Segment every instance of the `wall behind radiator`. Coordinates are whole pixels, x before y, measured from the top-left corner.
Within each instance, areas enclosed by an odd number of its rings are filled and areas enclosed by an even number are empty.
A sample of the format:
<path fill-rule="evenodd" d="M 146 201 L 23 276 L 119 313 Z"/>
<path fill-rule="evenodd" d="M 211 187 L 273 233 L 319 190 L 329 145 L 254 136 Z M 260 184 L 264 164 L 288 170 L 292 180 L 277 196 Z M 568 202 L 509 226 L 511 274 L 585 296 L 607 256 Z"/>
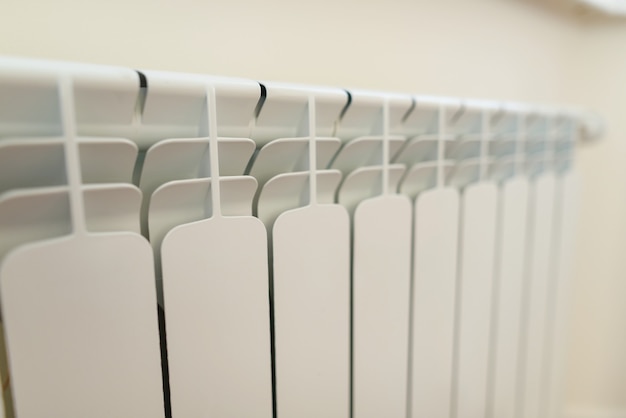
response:
<path fill-rule="evenodd" d="M 588 105 L 602 114 L 607 123 L 607 133 L 601 142 L 580 148 L 578 164 L 583 176 L 581 211 L 572 316 L 571 315 L 568 398 L 571 411 L 580 411 L 571 418 L 626 418 L 626 302 L 626 178 L 626 20 L 617 20 L 592 18 L 582 22 L 573 42 L 568 70 L 568 87 L 564 92 L 564 98 Z"/>
<path fill-rule="evenodd" d="M 207 72 L 214 74 L 254 78 L 390 89 L 438 94 L 465 95 L 552 101 L 560 97 L 564 49 L 575 29 L 567 19 L 514 0 L 326 0 L 304 1 L 282 0 L 112 0 L 99 2 L 74 0 L 2 0 L 0 18 L 0 53 L 172 70 Z"/>
<path fill-rule="evenodd" d="M 620 183 L 626 163 L 626 123 L 619 116 L 626 93 L 626 82 L 615 82 L 626 73 L 626 58 L 617 56 L 615 51 L 624 50 L 626 31 L 603 22 L 587 23 L 546 7 L 517 0 L 315 0 L 306 2 L 290 0 L 113 0 L 94 2 L 79 0 L 1 0 L 0 5 L 0 54 L 69 60 L 154 69 L 203 72 L 219 75 L 442 95 L 465 96 L 550 103 L 567 102 L 595 105 L 613 124 L 609 138 L 599 145 L 581 148 L 580 161 L 584 182 L 579 256 L 577 267 L 567 402 L 573 411 L 626 410 L 626 308 L 619 297 L 626 294 L 626 260 L 622 253 L 626 243 L 626 182 Z"/>

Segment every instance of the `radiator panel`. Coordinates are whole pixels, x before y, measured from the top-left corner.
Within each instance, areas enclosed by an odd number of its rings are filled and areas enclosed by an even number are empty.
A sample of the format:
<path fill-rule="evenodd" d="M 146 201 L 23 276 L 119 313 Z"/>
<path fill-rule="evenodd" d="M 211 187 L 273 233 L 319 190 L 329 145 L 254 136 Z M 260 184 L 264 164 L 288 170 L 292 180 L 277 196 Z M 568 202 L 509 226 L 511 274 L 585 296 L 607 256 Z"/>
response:
<path fill-rule="evenodd" d="M 300 85 L 178 73 L 0 57 L 0 303 L 5 353 L 0 349 L 0 372 L 5 402 L 0 418 L 132 416 L 356 418 L 382 417 L 477 418 L 559 417 L 567 299 L 575 216 L 574 141 L 593 132 L 596 120 L 577 110 L 526 104 Z"/>
<path fill-rule="evenodd" d="M 250 216 L 210 219 L 179 226 L 168 233 L 162 246 L 164 308 L 166 313 L 167 344 L 172 410 L 173 416 L 238 416 L 272 418 L 272 398 L 270 352 L 270 324 L 269 319 L 267 245 L 265 228 L 259 220 Z"/>
<path fill-rule="evenodd" d="M 345 209 L 337 205 L 320 205 L 291 210 L 280 215 L 273 227 L 273 293 L 274 309 L 277 416 L 283 416 L 345 418 L 349 417 L 350 397 L 349 379 L 350 371 L 350 227 L 348 214 Z"/>
<path fill-rule="evenodd" d="M 494 297 L 493 328 L 492 342 L 489 405 L 489 417 L 514 418 L 516 414 L 518 383 L 520 337 L 522 310 L 522 298 L 524 286 L 525 260 L 527 244 L 528 196 L 529 185 L 525 178 L 516 178 L 504 183 L 500 190 L 499 201 L 496 277 L 494 285 Z"/>
<path fill-rule="evenodd" d="M 542 391 L 542 403 L 547 417 L 556 418 L 560 417 L 563 402 L 565 382 L 565 359 L 568 351 L 566 343 L 567 338 L 569 302 L 571 293 L 574 259 L 573 261 L 576 239 L 576 222 L 579 216 L 578 208 L 580 180 L 575 171 L 560 174 L 557 179 L 555 234 L 554 280 L 551 295 L 552 308 L 548 318 L 548 350 L 544 359 L 546 377 L 545 378 L 546 385 Z"/>
<path fill-rule="evenodd" d="M 536 417 L 542 415 L 541 406 L 542 391 L 545 386 L 544 377 L 544 368 L 549 366 L 543 363 L 546 352 L 546 331 L 549 300 L 549 291 L 550 283 L 553 279 L 551 268 L 552 261 L 554 213 L 555 177 L 552 173 L 540 175 L 531 185 L 530 213 L 530 227 L 529 268 L 526 280 L 524 323 L 524 331 L 522 343 L 522 383 L 520 403 L 521 413 L 524 418 Z"/>
<path fill-rule="evenodd" d="M 411 416 L 415 418 L 424 416 L 439 417 L 448 417 L 450 413 L 450 404 L 452 397 L 453 352 L 454 340 L 456 280 L 457 273 L 459 194 L 457 190 L 449 188 L 426 191 L 417 198 L 415 206 L 414 255 L 412 306 L 411 398 Z"/>
<path fill-rule="evenodd" d="M 386 417 L 406 418 L 407 396 L 409 329 L 409 314 L 412 208 L 409 199 L 403 196 L 383 196 L 363 201 L 357 208 L 354 216 L 353 249 L 352 305 L 353 315 L 352 329 L 353 341 L 353 418 Z"/>
<path fill-rule="evenodd" d="M 152 256 L 148 244 L 136 234 L 99 234 L 85 239 L 65 238 L 26 245 L 11 253 L 2 263 L 0 287 L 3 297 L 3 312 L 8 351 L 11 357 L 12 384 L 16 413 L 21 417 L 61 416 L 72 418 L 91 416 L 95 418 L 111 417 L 164 416 L 161 390 L 156 312 L 156 296 L 153 284 Z M 76 261 L 77 250 L 81 253 L 82 263 Z M 101 254 L 112 257 L 114 264 Z"/>
<path fill-rule="evenodd" d="M 471 185 L 464 190 L 461 206 L 460 237 L 460 258 L 457 293 L 457 325 L 456 356 L 454 413 L 457 418 L 476 418 L 485 416 L 487 409 L 488 372 L 490 351 L 491 307 L 494 271 L 498 189 L 495 184 L 485 182 Z"/>

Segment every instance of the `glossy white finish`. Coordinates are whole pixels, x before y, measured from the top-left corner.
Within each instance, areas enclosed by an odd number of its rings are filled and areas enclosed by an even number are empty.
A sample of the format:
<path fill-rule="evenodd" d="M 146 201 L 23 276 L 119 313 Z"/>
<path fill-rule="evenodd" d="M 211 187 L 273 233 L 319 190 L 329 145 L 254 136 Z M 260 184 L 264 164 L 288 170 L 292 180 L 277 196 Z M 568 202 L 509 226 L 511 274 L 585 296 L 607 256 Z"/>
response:
<path fill-rule="evenodd" d="M 263 185 L 273 177 L 282 173 L 306 171 L 308 166 L 308 148 L 309 144 L 307 138 L 282 138 L 271 141 L 259 149 L 249 173 L 256 178 L 260 185 Z M 326 168 L 340 146 L 340 142 L 338 138 L 316 138 L 316 153 L 317 169 L 322 170 Z"/>
<path fill-rule="evenodd" d="M 519 355 L 522 309 L 522 297 L 524 287 L 528 223 L 528 182 L 526 178 L 518 177 L 501 184 L 499 192 L 498 218 L 497 255 L 494 289 L 494 316 L 492 341 L 489 404 L 488 416 L 495 418 L 512 418 L 516 416 L 517 396 L 519 387 L 518 374 L 520 370 Z"/>
<path fill-rule="evenodd" d="M 26 188 L 63 185 L 67 182 L 64 158 L 63 139 L 58 137 L 48 138 L 21 138 L 1 139 L 0 144 L 0 192 L 18 188 Z M 137 155 L 137 148 L 135 144 L 125 139 L 109 138 L 79 138 L 79 145 L 82 175 L 82 182 L 87 183 L 108 183 L 131 182 L 135 162 Z"/>
<path fill-rule="evenodd" d="M 543 362 L 546 351 L 546 343 L 547 321 L 549 306 L 549 289 L 553 280 L 552 264 L 554 236 L 553 231 L 554 224 L 555 178 L 554 173 L 546 173 L 541 175 L 531 183 L 529 236 L 530 242 L 528 273 L 525 292 L 524 329 L 521 354 L 521 395 L 518 414 L 523 418 L 533 418 L 542 415 L 542 392 L 545 385 L 545 378 L 544 369 L 549 366 Z"/>
<path fill-rule="evenodd" d="M 459 192 L 451 187 L 426 191 L 420 194 L 415 202 L 414 239 L 413 255 L 414 259 L 412 295 L 411 362 L 411 418 L 427 417 L 438 418 L 450 417 L 453 382 L 453 358 L 457 269 L 459 204 Z"/>
<path fill-rule="evenodd" d="M 318 418 L 348 418 L 350 403 L 349 373 L 350 342 L 350 221 L 346 211 L 342 206 L 321 204 L 287 211 L 278 217 L 273 228 L 273 286 L 275 335 L 277 415 L 283 417 Z"/>
<path fill-rule="evenodd" d="M 459 270 L 457 294 L 457 344 L 455 394 L 454 405 L 456 418 L 482 418 L 486 415 L 491 321 L 491 308 L 494 268 L 498 190 L 496 184 L 488 182 L 481 182 L 468 186 L 463 193 L 461 207 Z"/>
<path fill-rule="evenodd" d="M 412 206 L 408 197 L 399 195 L 386 195 L 364 200 L 358 206 L 354 214 L 353 233 L 353 272 L 352 276 L 353 326 L 353 418 L 374 418 L 383 416 L 391 418 L 406 418 L 409 344 L 409 302 L 410 298 Z"/>
<path fill-rule="evenodd" d="M 551 301 L 553 305 L 548 319 L 551 338 L 548 342 L 548 350 L 544 361 L 546 376 L 546 386 L 542 392 L 546 417 L 551 418 L 559 418 L 564 414 L 565 376 L 565 365 L 568 352 L 567 342 L 568 316 L 571 296 L 576 236 L 576 225 L 579 214 L 579 194 L 580 180 L 576 171 L 570 171 L 557 176 L 556 185 L 555 237 L 556 241 L 554 262 L 555 270 Z"/>
<path fill-rule="evenodd" d="M 162 242 L 168 232 L 177 226 L 210 218 L 213 212 L 211 196 L 212 186 L 212 178 L 201 178 L 166 182 L 153 193 L 149 208 L 148 219 L 150 241 L 157 255 L 159 254 Z M 256 181 L 253 177 L 245 176 L 220 177 L 221 210 L 226 216 L 251 216 L 251 202 L 257 187 Z"/>
<path fill-rule="evenodd" d="M 332 136 L 341 113 L 348 100 L 348 95 L 346 91 L 339 88 L 299 85 L 271 82 L 262 82 L 266 89 L 266 96 L 260 112 L 256 118 L 250 137 L 259 145 L 264 145 L 278 138 L 284 138 L 305 137 L 311 135 L 318 137 L 328 137 Z M 309 110 L 310 98 L 314 98 L 315 106 L 314 117 L 310 118 Z"/>
<path fill-rule="evenodd" d="M 22 418 L 49 416 L 107 418 L 113 416 L 135 418 L 141 416 L 164 417 L 158 329 L 152 254 L 148 243 L 140 236 L 131 233 L 73 236 L 26 245 L 10 253 L 0 265 L 0 287 L 16 414 Z"/>
<path fill-rule="evenodd" d="M 267 252 L 267 240 L 265 228 L 259 220 L 250 216 L 213 218 L 179 226 L 170 231 L 165 238 L 161 250 L 164 304 L 168 342 L 168 354 L 173 416 L 272 418 L 269 304 Z"/>
<path fill-rule="evenodd" d="M 357 169 L 366 166 L 382 165 L 382 153 L 383 139 L 379 136 L 367 136 L 357 138 L 345 144 L 333 159 L 331 167 L 342 171 L 342 173 L 347 174 Z M 400 150 L 405 141 L 405 137 L 396 136 L 387 138 L 389 145 L 389 154 L 391 158 Z"/>
<path fill-rule="evenodd" d="M 308 190 L 309 172 L 298 172 L 296 173 L 285 173 L 277 175 L 269 180 L 263 187 L 259 196 L 257 203 L 257 215 L 270 230 L 276 218 L 286 211 L 301 207 L 308 198 L 306 193 Z M 341 180 L 341 173 L 336 170 L 321 170 L 316 173 L 317 184 L 316 197 L 318 202 L 322 204 L 329 204 L 333 203 L 335 194 L 338 186 Z"/>
<path fill-rule="evenodd" d="M 422 97 L 270 83 L 195 75 L 146 71 L 144 77 L 130 69 L 0 58 L 0 258 L 0 299 L 8 300 L 7 333 L 16 374 L 14 381 L 20 416 L 95 416 L 86 405 L 118 417 L 104 402 L 129 409 L 135 416 L 150 416 L 163 402 L 153 381 L 159 378 L 154 289 L 160 292 L 164 275 L 174 415 L 269 416 L 269 328 L 275 328 L 278 417 L 346 417 L 354 407 L 353 416 L 401 416 L 409 390 L 413 417 L 499 418 L 510 413 L 514 402 L 516 314 L 524 249 L 524 196 L 512 182 L 500 194 L 503 204 L 497 213 L 495 186 L 483 182 L 489 175 L 501 179 L 524 164 L 526 155 L 511 156 L 512 140 L 490 141 L 513 125 L 503 121 L 500 103 Z M 522 372 L 532 418 L 553 410 L 557 373 L 546 367 L 557 354 L 559 316 L 563 306 L 560 238 L 538 239 L 549 230 L 543 212 L 559 217 L 560 205 L 550 209 L 548 192 L 530 209 L 541 218 L 532 234 L 527 305 L 529 347 L 522 349 Z M 557 127 L 576 117 L 564 110 L 536 109 L 538 125 L 554 118 Z M 139 232 L 139 219 L 156 255 L 156 273 L 146 240 L 126 231 Z M 274 280 L 275 323 L 270 325 L 269 281 Z M 122 346 L 134 344 L 127 355 L 101 339 L 110 339 Z M 349 393 L 350 359 L 354 359 L 354 393 Z M 536 136 L 528 155 L 546 147 Z M 536 165 L 551 170 L 552 153 Z M 410 199 L 415 199 L 415 226 L 411 225 Z M 513 106 L 511 111 L 521 116 L 529 108 Z M 354 353 L 349 352 L 350 337 L 354 337 Z M 401 351 L 411 351 L 410 364 Z M 351 232 L 348 213 L 355 215 Z M 548 271 L 549 280 L 535 280 Z M 130 326 L 142 328 L 131 335 Z"/>
<path fill-rule="evenodd" d="M 71 235 L 24 245 L 10 252 L 0 263 L 0 291 L 16 415 L 23 418 L 44 416 L 83 417 L 105 417 L 113 415 L 124 417 L 149 416 L 164 417 L 157 313 L 152 252 L 145 239 L 132 232 L 94 233 L 90 231 L 89 212 L 94 212 L 84 197 L 77 120 L 101 122 L 100 106 L 115 100 L 115 89 L 132 82 L 134 72 L 111 68 L 63 64 L 52 68 L 48 76 L 54 80 L 59 108 L 59 121 L 61 125 L 71 224 Z M 123 114 L 130 94 L 117 96 L 119 103 L 105 118 L 116 122 L 131 114 Z M 27 77 L 38 70 L 22 69 Z"/>
<path fill-rule="evenodd" d="M 368 198 L 380 195 L 382 188 L 382 176 L 384 168 L 380 166 L 367 166 L 358 168 L 345 176 L 337 194 L 337 202 L 347 208 L 352 214 L 360 203 Z M 404 173 L 405 167 L 399 164 L 395 164 L 387 166 L 388 174 L 388 186 L 389 190 L 397 190 L 398 184 Z"/>
<path fill-rule="evenodd" d="M 142 230 L 146 235 L 149 231 L 149 224 L 148 220 L 152 196 L 162 185 L 170 181 L 210 177 L 210 161 L 209 138 L 185 138 L 183 139 L 169 139 L 158 142 L 147 150 L 143 164 L 139 186 L 145 196 L 142 206 Z M 251 139 L 239 138 L 218 138 L 218 149 L 220 157 L 220 172 L 231 176 L 243 174 L 247 163 L 254 151 L 254 143 Z"/>
<path fill-rule="evenodd" d="M 71 233 L 71 223 L 69 207 L 69 195 L 67 186 L 20 189 L 11 190 L 0 195 L 0 228 L 7 233 L 0 235 L 0 259 L 14 248 L 25 243 L 64 236 Z M 141 200 L 141 193 L 134 185 L 120 183 L 116 184 L 97 184 L 85 185 L 81 188 L 85 203 L 86 228 L 91 232 L 114 232 L 127 231 L 139 233 L 139 208 Z"/>

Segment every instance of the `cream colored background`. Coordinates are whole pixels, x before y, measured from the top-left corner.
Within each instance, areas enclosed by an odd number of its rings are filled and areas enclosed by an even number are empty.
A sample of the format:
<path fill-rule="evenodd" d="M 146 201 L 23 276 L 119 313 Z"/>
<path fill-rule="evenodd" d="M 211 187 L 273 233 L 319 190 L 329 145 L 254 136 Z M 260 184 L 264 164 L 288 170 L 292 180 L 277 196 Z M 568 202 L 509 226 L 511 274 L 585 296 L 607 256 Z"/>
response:
<path fill-rule="evenodd" d="M 111 0 L 103 1 L 67 0 L 0 0 L 0 54 L 71 60 L 154 69 L 202 72 L 220 75 L 432 94 L 539 102 L 583 104 L 595 109 L 606 118 L 609 133 L 602 142 L 580 147 L 578 163 L 584 177 L 582 215 L 571 323 L 568 384 L 566 398 L 570 418 L 626 418 L 626 217 L 626 21 L 585 17 L 537 1 L 505 0 L 279 0 Z"/>

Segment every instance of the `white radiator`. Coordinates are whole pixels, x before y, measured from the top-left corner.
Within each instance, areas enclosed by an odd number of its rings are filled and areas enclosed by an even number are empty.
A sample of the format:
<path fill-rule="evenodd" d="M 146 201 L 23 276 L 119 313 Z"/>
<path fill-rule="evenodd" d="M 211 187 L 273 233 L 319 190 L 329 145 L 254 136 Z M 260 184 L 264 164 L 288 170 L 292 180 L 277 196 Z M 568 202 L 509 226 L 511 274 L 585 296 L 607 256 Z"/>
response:
<path fill-rule="evenodd" d="M 216 418 L 558 418 L 564 320 L 576 205 L 573 152 L 585 116 L 579 111 L 517 104 L 303 86 L 196 75 L 5 58 L 0 60 L 0 299 L 6 352 L 3 356 L 4 414 L 21 418 Z"/>

